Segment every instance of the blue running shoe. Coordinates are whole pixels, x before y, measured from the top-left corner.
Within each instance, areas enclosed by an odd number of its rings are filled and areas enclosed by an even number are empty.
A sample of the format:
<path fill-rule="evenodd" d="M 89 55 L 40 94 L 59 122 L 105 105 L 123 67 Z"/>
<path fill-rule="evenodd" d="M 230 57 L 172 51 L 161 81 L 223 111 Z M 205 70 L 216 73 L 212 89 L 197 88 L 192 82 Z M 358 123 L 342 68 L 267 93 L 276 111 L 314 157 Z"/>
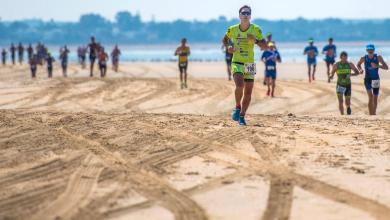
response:
<path fill-rule="evenodd" d="M 239 125 L 247 126 L 245 125 L 247 125 L 245 120 L 244 116 L 240 116 L 239 119 Z"/>
<path fill-rule="evenodd" d="M 240 112 L 241 109 L 237 108 L 233 110 L 232 115 L 232 120 L 237 121 L 239 121 L 240 114 L 241 110 Z"/>

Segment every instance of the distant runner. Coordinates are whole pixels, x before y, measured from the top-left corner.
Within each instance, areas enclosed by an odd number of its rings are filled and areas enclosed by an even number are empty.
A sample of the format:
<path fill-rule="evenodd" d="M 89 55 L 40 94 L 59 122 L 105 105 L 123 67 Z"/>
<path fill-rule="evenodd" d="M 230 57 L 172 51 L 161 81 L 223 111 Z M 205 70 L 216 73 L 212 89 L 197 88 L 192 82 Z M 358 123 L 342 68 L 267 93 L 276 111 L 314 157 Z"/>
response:
<path fill-rule="evenodd" d="M 86 60 L 87 48 L 83 46 L 80 47 L 79 55 L 80 63 L 82 67 L 82 69 L 85 69 L 86 67 Z"/>
<path fill-rule="evenodd" d="M 96 60 L 99 47 L 95 40 L 95 37 L 92 36 L 91 38 L 91 42 L 88 45 L 89 51 L 90 67 L 90 77 L 94 76 L 93 75 L 93 73 L 94 65 Z"/>
<path fill-rule="evenodd" d="M 335 63 L 335 59 L 337 55 L 336 49 L 336 45 L 333 44 L 333 38 L 329 38 L 328 41 L 328 45 L 327 45 L 323 48 L 322 53 L 325 54 L 325 59 L 324 59 L 326 63 L 327 71 L 328 81 L 330 84 L 331 79 L 330 74 L 330 67 Z"/>
<path fill-rule="evenodd" d="M 39 63 L 39 59 L 37 54 L 33 54 L 33 55 L 29 62 L 30 66 L 31 74 L 32 78 L 36 78 L 37 67 Z"/>
<path fill-rule="evenodd" d="M 229 52 L 233 53 L 232 66 L 232 72 L 236 87 L 235 90 L 235 96 L 236 106 L 232 113 L 232 119 L 239 122 L 240 125 L 246 125 L 245 116 L 251 100 L 251 97 L 254 84 L 254 80 L 256 73 L 256 66 L 254 58 L 254 46 L 255 44 L 259 46 L 263 49 L 267 48 L 266 42 L 263 37 L 262 32 L 259 26 L 250 23 L 251 15 L 251 8 L 246 5 L 239 9 L 240 24 L 229 27 L 225 35 L 223 40 L 225 47 L 228 47 Z M 228 46 L 230 40 L 233 42 L 233 46 Z"/>
<path fill-rule="evenodd" d="M 376 115 L 376 111 L 378 103 L 378 99 L 380 87 L 379 69 L 388 70 L 388 66 L 384 60 L 383 60 L 382 56 L 375 53 L 375 47 L 372 43 L 366 46 L 367 54 L 358 61 L 357 67 L 361 73 L 365 72 L 365 77 L 364 82 L 367 92 L 369 100 L 368 104 L 369 114 L 372 115 Z M 361 66 L 364 62 L 365 70 L 364 72 Z"/>
<path fill-rule="evenodd" d="M 15 65 L 15 58 L 16 48 L 12 42 L 10 49 L 11 56 L 12 64 Z"/>
<path fill-rule="evenodd" d="M 318 50 L 316 46 L 314 46 L 314 41 L 311 37 L 309 40 L 309 46 L 306 47 L 304 51 L 304 55 L 307 55 L 307 59 L 308 71 L 309 82 L 311 82 L 315 80 L 315 75 L 317 62 L 316 58 L 318 54 Z M 312 68 L 313 66 L 313 70 L 312 72 Z"/>
<path fill-rule="evenodd" d="M 231 67 L 232 63 L 233 54 L 229 52 L 228 47 L 233 45 L 231 44 L 233 43 L 229 42 L 227 47 L 226 48 L 224 44 L 222 47 L 223 47 L 223 50 L 225 54 L 225 59 L 227 66 L 228 80 L 231 81 L 232 79 Z"/>
<path fill-rule="evenodd" d="M 18 54 L 18 59 L 20 66 L 23 62 L 24 58 L 24 48 L 22 44 L 23 43 L 19 43 L 18 48 L 17 46 Z"/>
<path fill-rule="evenodd" d="M 335 73 L 337 73 L 337 80 L 336 91 L 338 98 L 339 106 L 339 110 L 342 116 L 343 114 L 344 116 L 344 102 L 343 98 L 345 95 L 345 104 L 347 108 L 347 114 L 350 115 L 352 114 L 351 106 L 351 102 L 352 86 L 350 76 L 354 76 L 359 75 L 359 71 L 354 64 L 348 61 L 348 55 L 347 53 L 343 51 L 340 55 L 340 61 L 333 65 L 333 67 L 329 77 L 331 79 L 333 78 Z M 354 73 L 352 75 L 352 69 Z"/>
<path fill-rule="evenodd" d="M 265 50 L 262 55 L 261 59 L 265 64 L 265 75 L 266 83 L 268 87 L 267 94 L 265 95 L 269 96 L 274 97 L 274 92 L 276 84 L 275 84 L 277 72 L 276 69 L 276 62 L 281 62 L 281 57 L 279 53 L 276 49 L 274 44 L 270 41 L 268 44 L 269 49 Z"/>
<path fill-rule="evenodd" d="M 48 73 L 48 77 L 51 78 L 52 78 L 53 72 L 53 64 L 55 61 L 54 57 L 50 54 L 52 53 L 48 53 L 46 60 Z"/>
<path fill-rule="evenodd" d="M 181 45 L 177 48 L 175 52 L 175 56 L 179 56 L 178 63 L 180 74 L 181 89 L 188 88 L 187 81 L 187 75 L 188 61 L 188 57 L 190 54 L 190 47 L 186 45 L 187 41 L 184 37 L 181 41 Z"/>
<path fill-rule="evenodd" d="M 98 62 L 101 75 L 102 78 L 106 76 L 107 68 L 107 62 L 109 58 L 107 53 L 105 51 L 104 47 L 101 47 L 98 54 Z"/>
<path fill-rule="evenodd" d="M 270 33 L 267 33 L 266 38 L 266 43 L 268 46 L 270 42 L 271 43 L 275 46 L 274 47 L 276 51 L 276 45 L 275 41 L 273 41 L 272 37 L 272 33 L 268 32 Z M 263 84 L 263 85 L 267 85 L 266 75 L 264 73 Z"/>
<path fill-rule="evenodd" d="M 30 60 L 32 58 L 34 51 L 34 50 L 31 44 L 29 44 L 29 47 L 27 49 L 28 56 L 28 60 Z"/>
<path fill-rule="evenodd" d="M 7 65 L 6 64 L 7 57 L 7 53 L 6 49 L 3 49 L 1 53 L 2 61 L 3 66 Z"/>
<path fill-rule="evenodd" d="M 70 52 L 67 47 L 66 44 L 60 51 L 60 55 L 61 65 L 64 78 L 65 77 L 67 77 L 68 58 L 68 55 Z"/>
<path fill-rule="evenodd" d="M 112 52 L 111 53 L 112 63 L 112 67 L 115 72 L 118 72 L 119 66 L 119 58 L 121 54 L 121 52 L 119 48 L 118 49 L 118 45 L 115 45 L 115 46 Z"/>

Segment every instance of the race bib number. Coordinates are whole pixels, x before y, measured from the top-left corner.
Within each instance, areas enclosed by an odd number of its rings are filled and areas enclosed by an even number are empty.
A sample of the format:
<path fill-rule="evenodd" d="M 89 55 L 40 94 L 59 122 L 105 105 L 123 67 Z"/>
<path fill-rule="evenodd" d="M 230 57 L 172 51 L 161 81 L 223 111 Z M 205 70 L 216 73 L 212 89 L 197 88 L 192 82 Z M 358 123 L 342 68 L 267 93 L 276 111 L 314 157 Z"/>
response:
<path fill-rule="evenodd" d="M 371 84 L 372 88 L 379 88 L 380 86 L 380 80 L 372 80 Z"/>
<path fill-rule="evenodd" d="M 339 85 L 337 85 L 336 89 L 337 93 L 341 93 L 344 94 L 346 92 L 347 88 Z"/>
<path fill-rule="evenodd" d="M 276 69 L 275 66 L 268 66 L 265 68 L 269 71 L 274 71 Z"/>
<path fill-rule="evenodd" d="M 179 66 L 182 67 L 186 67 L 187 63 L 180 63 Z"/>
<path fill-rule="evenodd" d="M 247 63 L 244 65 L 245 71 L 245 73 L 252 75 L 256 75 L 256 64 L 254 63 Z"/>

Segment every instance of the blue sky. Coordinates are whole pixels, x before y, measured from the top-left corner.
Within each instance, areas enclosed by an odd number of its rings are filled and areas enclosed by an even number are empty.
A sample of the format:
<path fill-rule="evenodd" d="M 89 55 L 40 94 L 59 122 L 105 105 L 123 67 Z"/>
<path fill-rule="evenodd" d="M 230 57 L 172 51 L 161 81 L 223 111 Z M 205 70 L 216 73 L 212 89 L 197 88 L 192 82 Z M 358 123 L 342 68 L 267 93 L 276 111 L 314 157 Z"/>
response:
<path fill-rule="evenodd" d="M 190 1 L 182 0 L 60 0 L 0 0 L 2 4 L 0 8 L 0 16 L 2 20 L 18 20 L 28 18 L 38 18 L 46 20 L 52 19 L 62 21 L 78 21 L 80 14 L 91 13 L 98 13 L 111 20 L 115 17 L 116 12 L 126 10 L 134 13 L 139 12 L 144 21 L 150 21 L 153 17 L 158 21 L 169 21 L 177 19 L 194 20 L 208 20 L 212 18 L 216 18 L 221 15 L 231 18 L 237 17 L 237 9 L 244 4 L 249 4 L 253 10 L 253 17 L 271 19 L 291 19 L 299 17 L 314 19 L 326 18 L 330 17 L 360 19 L 367 18 L 390 18 L 390 0 L 329 0 L 325 1 L 307 0 L 270 0 L 266 1 L 262 0 L 194 0 Z"/>

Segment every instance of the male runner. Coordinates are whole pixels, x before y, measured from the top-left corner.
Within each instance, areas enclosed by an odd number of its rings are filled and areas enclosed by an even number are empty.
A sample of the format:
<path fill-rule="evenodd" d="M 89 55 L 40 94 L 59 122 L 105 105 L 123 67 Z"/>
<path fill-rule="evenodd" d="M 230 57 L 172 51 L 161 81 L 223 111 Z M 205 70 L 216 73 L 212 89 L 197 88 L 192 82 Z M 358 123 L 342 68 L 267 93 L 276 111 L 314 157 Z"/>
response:
<path fill-rule="evenodd" d="M 377 108 L 380 85 L 379 69 L 389 70 L 388 66 L 384 60 L 383 60 L 382 56 L 375 53 L 375 47 L 372 43 L 366 46 L 367 54 L 363 57 L 361 57 L 357 64 L 357 67 L 362 74 L 363 70 L 361 66 L 364 62 L 365 70 L 365 77 L 364 82 L 367 92 L 369 100 L 368 104 L 369 114 L 372 115 L 376 115 L 376 110 Z"/>
<path fill-rule="evenodd" d="M 65 77 L 67 77 L 67 73 L 68 59 L 68 55 L 70 52 L 67 47 L 66 44 L 60 51 L 60 55 L 61 65 L 64 78 Z"/>
<path fill-rule="evenodd" d="M 316 58 L 318 54 L 318 50 L 316 46 L 314 46 L 314 42 L 313 38 L 310 38 L 309 41 L 309 46 L 307 46 L 304 50 L 304 55 L 307 55 L 307 59 L 308 71 L 309 82 L 311 82 L 315 80 L 315 75 L 317 62 Z M 313 70 L 312 72 L 312 68 L 313 66 Z"/>
<path fill-rule="evenodd" d="M 325 59 L 327 70 L 328 82 L 329 84 L 331 80 L 330 73 L 330 67 L 335 63 L 335 59 L 337 55 L 336 54 L 336 45 L 333 44 L 333 38 L 329 38 L 328 41 L 328 45 L 327 45 L 323 48 L 322 53 L 325 54 Z"/>
<path fill-rule="evenodd" d="M 98 62 L 101 75 L 102 78 L 106 76 L 107 68 L 107 62 L 109 58 L 107 53 L 105 51 L 104 47 L 101 47 L 98 53 Z"/>
<path fill-rule="evenodd" d="M 188 57 L 190 54 L 190 47 L 186 45 L 187 41 L 184 37 L 181 41 L 181 45 L 177 48 L 175 52 L 175 56 L 179 56 L 178 63 L 180 74 L 181 89 L 187 88 L 188 87 L 187 82 L 187 75 L 188 61 Z"/>
<path fill-rule="evenodd" d="M 34 50 L 32 46 L 30 42 L 28 49 L 27 47 L 28 59 L 29 61 L 32 57 L 34 52 Z"/>
<path fill-rule="evenodd" d="M 85 69 L 86 65 L 86 60 L 87 48 L 85 46 L 81 46 L 80 49 L 80 60 L 82 68 L 83 69 Z"/>
<path fill-rule="evenodd" d="M 31 73 L 32 78 L 36 78 L 37 66 L 39 63 L 39 59 L 37 54 L 34 54 L 30 60 L 29 61 Z"/>
<path fill-rule="evenodd" d="M 267 96 L 275 97 L 274 96 L 274 92 L 276 84 L 275 84 L 277 72 L 276 69 L 276 62 L 281 62 L 281 57 L 279 53 L 276 49 L 274 44 L 270 41 L 268 44 L 269 49 L 265 50 L 262 55 L 261 59 L 265 64 L 265 77 L 268 88 L 267 92 Z"/>
<path fill-rule="evenodd" d="M 272 33 L 270 32 L 268 32 L 266 36 L 266 44 L 269 45 L 269 43 L 273 43 L 275 49 L 276 51 L 276 45 L 275 41 L 273 41 L 272 37 Z M 263 84 L 263 85 L 267 85 L 267 81 L 266 78 L 267 78 L 265 74 L 264 73 Z"/>
<path fill-rule="evenodd" d="M 21 42 L 20 42 L 17 48 L 18 52 L 18 56 L 19 64 L 21 65 L 23 63 L 24 53 L 24 48 Z"/>
<path fill-rule="evenodd" d="M 348 61 L 348 55 L 347 53 L 343 51 L 340 55 L 340 61 L 333 65 L 333 67 L 331 73 L 329 77 L 331 79 L 333 78 L 335 73 L 337 73 L 337 80 L 336 91 L 338 98 L 339 106 L 339 110 L 342 116 L 343 114 L 344 116 L 344 109 L 343 98 L 345 95 L 345 104 L 347 108 L 347 114 L 350 115 L 352 114 L 351 105 L 351 97 L 352 91 L 350 75 L 354 76 L 359 75 L 359 71 L 353 63 Z M 352 71 L 353 69 L 354 73 L 352 75 Z"/>
<path fill-rule="evenodd" d="M 53 64 L 55 61 L 54 57 L 50 54 L 52 53 L 48 53 L 47 57 L 46 58 L 47 67 L 48 73 L 48 77 L 51 78 L 52 78 L 53 68 Z"/>
<path fill-rule="evenodd" d="M 3 49 L 1 53 L 2 61 L 3 66 L 7 65 L 6 64 L 7 57 L 7 53 L 6 49 Z"/>
<path fill-rule="evenodd" d="M 15 65 L 15 56 L 16 48 L 12 42 L 10 49 L 11 56 L 12 64 Z"/>
<path fill-rule="evenodd" d="M 113 70 L 116 72 L 118 72 L 119 64 L 119 58 L 121 54 L 121 52 L 119 48 L 118 49 L 118 45 L 115 45 L 115 46 L 112 52 L 111 53 L 112 60 Z"/>
<path fill-rule="evenodd" d="M 94 36 L 91 37 L 91 41 L 88 45 L 89 51 L 90 67 L 90 77 L 94 76 L 93 75 L 93 73 L 94 65 L 96 60 L 99 47 L 100 46 L 96 43 L 95 38 Z"/>
<path fill-rule="evenodd" d="M 254 46 L 255 44 L 259 46 L 263 49 L 267 48 L 266 42 L 263 37 L 260 27 L 250 22 L 251 16 L 251 8 L 246 5 L 239 9 L 240 24 L 229 27 L 225 35 L 223 40 L 225 47 L 228 47 L 229 52 L 233 53 L 232 66 L 232 70 L 234 81 L 236 86 L 235 95 L 236 106 L 232 114 L 232 119 L 239 122 L 240 125 L 246 125 L 245 116 L 250 103 L 256 71 L 256 66 L 254 58 Z M 229 40 L 233 41 L 233 46 L 228 46 Z"/>

